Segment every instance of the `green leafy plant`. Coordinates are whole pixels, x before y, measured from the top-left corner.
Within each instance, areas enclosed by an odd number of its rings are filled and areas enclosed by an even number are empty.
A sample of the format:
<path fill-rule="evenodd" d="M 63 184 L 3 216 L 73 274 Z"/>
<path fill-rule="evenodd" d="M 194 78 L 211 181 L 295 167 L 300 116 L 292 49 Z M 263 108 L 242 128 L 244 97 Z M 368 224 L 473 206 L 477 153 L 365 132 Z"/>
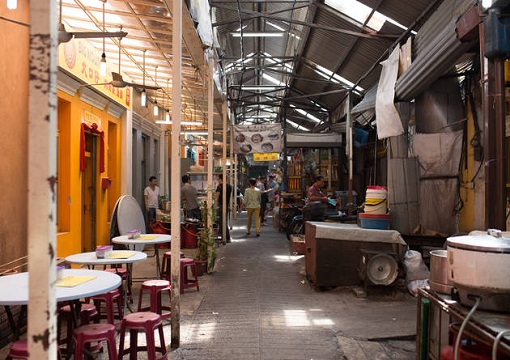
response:
<path fill-rule="evenodd" d="M 216 253 L 216 248 L 215 235 L 216 229 L 212 226 L 216 222 L 217 216 L 214 205 L 214 199 L 208 209 L 207 202 L 202 202 L 200 206 L 202 215 L 202 218 L 204 222 L 204 227 L 200 228 L 197 234 L 197 252 L 194 258 L 198 261 L 207 261 L 207 270 L 208 272 L 212 271 L 214 266 L 217 254 Z M 211 211 L 211 224 L 208 224 L 207 215 L 209 209 Z"/>

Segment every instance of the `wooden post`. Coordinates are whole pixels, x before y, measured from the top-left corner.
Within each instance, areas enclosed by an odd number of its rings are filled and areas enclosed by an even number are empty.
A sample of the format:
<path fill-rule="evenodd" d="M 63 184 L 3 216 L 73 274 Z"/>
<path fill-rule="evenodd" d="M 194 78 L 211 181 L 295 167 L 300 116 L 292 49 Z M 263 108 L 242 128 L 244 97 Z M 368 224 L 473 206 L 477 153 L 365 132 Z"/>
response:
<path fill-rule="evenodd" d="M 222 161 L 223 165 L 222 170 L 223 181 L 222 190 L 222 210 L 222 240 L 223 244 L 226 244 L 227 240 L 226 233 L 227 235 L 227 224 L 228 220 L 226 214 L 227 216 L 227 207 L 231 204 L 228 204 L 226 199 L 228 179 L 227 178 L 227 167 L 226 163 L 227 157 L 227 150 L 226 146 L 227 142 L 227 127 L 226 100 L 222 105 L 222 116 L 223 124 L 222 122 L 223 136 L 222 157 Z"/>
<path fill-rule="evenodd" d="M 239 187 L 238 170 L 238 158 L 237 154 L 234 154 L 234 158 L 232 166 L 233 166 L 234 187 L 235 191 L 238 191 L 237 190 L 238 185 Z M 235 218 L 236 220 L 237 218 L 237 213 L 236 211 Z M 242 193 L 242 191 L 244 190 L 240 189 Z M 232 135 L 233 137 L 233 133 L 232 131 Z M 236 196 L 237 196 L 237 192 L 236 192 Z"/>
<path fill-rule="evenodd" d="M 28 240 L 29 299 L 28 308 L 28 350 L 32 359 L 57 359 L 56 326 L 56 297 L 55 293 L 56 269 L 56 165 L 57 80 L 58 52 L 57 33 L 57 3 L 52 0 L 30 0 L 30 58 L 28 148 Z"/>
<path fill-rule="evenodd" d="M 213 163 L 214 159 L 213 146 L 213 127 L 214 115 L 213 111 L 214 99 L 214 95 L 213 62 L 213 56 L 211 52 L 208 55 L 207 89 L 208 99 L 208 124 L 207 157 L 207 222 L 209 230 L 212 234 L 213 229 L 212 214 L 213 208 L 211 205 L 213 202 Z"/>
<path fill-rule="evenodd" d="M 349 92 L 345 100 L 347 103 L 346 108 L 347 112 L 346 123 L 346 147 L 348 162 L 348 204 L 349 202 L 348 211 L 348 215 L 352 215 L 353 211 L 353 152 L 353 148 L 352 117 L 351 110 L 352 106 L 351 95 Z"/>
<path fill-rule="evenodd" d="M 180 100 L 182 92 L 182 0 L 172 1 L 172 59 L 173 63 L 172 70 L 172 121 L 171 144 L 171 186 L 170 190 L 171 200 L 171 232 L 172 236 L 171 247 L 171 251 L 174 255 L 171 259 L 171 311 L 172 315 L 171 320 L 171 348 L 178 348 L 180 345 L 180 255 L 180 210 L 181 201 L 180 186 L 181 182 L 180 153 L 180 143 L 179 141 L 182 105 Z"/>

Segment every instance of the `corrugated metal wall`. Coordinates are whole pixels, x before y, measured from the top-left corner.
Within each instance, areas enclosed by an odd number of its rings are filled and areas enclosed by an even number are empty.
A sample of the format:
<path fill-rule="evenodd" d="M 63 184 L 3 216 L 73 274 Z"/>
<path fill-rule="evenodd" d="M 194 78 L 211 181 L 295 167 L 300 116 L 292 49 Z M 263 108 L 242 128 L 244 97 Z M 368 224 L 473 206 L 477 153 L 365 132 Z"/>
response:
<path fill-rule="evenodd" d="M 415 39 L 413 47 L 414 53 L 414 58 L 412 64 L 402 76 L 397 80 L 396 87 L 396 98 L 401 101 L 410 101 L 426 89 L 438 78 L 442 75 L 454 65 L 456 60 L 471 47 L 473 43 L 462 43 L 456 38 L 455 26 L 457 19 L 477 2 L 474 0 L 448 0 L 443 2 L 433 15 L 430 17 L 420 30 Z"/>

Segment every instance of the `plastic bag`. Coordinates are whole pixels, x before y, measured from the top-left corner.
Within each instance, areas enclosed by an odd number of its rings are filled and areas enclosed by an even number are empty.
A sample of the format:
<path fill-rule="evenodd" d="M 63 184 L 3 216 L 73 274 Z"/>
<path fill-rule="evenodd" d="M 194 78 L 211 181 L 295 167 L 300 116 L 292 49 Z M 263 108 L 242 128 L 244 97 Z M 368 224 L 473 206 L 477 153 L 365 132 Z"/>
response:
<path fill-rule="evenodd" d="M 417 251 L 412 250 L 408 250 L 405 255 L 404 260 L 404 266 L 406 270 L 406 285 L 408 290 L 413 296 L 417 296 L 419 288 L 429 288 L 429 278 L 430 274 L 429 270 L 425 264 L 422 257 L 421 253 Z"/>
<path fill-rule="evenodd" d="M 406 280 L 408 281 L 429 279 L 430 274 L 429 270 L 425 264 L 422 257 L 421 253 L 417 251 L 412 250 L 408 250 L 405 255 L 404 260 L 404 264 L 406 271 Z"/>

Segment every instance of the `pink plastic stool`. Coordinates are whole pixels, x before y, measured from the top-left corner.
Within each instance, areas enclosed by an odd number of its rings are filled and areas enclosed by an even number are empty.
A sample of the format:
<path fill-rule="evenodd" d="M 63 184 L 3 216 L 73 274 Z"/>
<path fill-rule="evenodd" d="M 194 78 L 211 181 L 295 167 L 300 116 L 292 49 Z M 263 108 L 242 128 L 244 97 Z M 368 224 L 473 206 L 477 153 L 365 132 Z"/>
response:
<path fill-rule="evenodd" d="M 63 344 L 67 343 L 67 347 L 70 348 L 70 344 L 72 340 L 75 327 L 70 305 L 65 305 L 59 309 L 57 332 L 57 340 L 58 344 Z M 98 316 L 98 312 L 96 308 L 93 304 L 81 303 L 80 316 L 80 323 L 83 325 L 88 324 Z M 61 321 L 65 320 L 66 322 L 67 334 L 65 339 L 60 340 Z"/>
<path fill-rule="evenodd" d="M 180 293 L 182 294 L 184 293 L 184 289 L 197 287 L 196 288 L 199 292 L 199 287 L 197 271 L 197 266 L 193 258 L 180 258 Z M 190 279 L 188 276 L 188 270 L 189 266 L 191 268 L 194 275 L 194 279 Z"/>
<path fill-rule="evenodd" d="M 101 303 L 104 302 L 106 306 L 106 319 L 109 324 L 115 325 L 114 312 L 114 300 L 117 304 L 118 319 L 120 323 L 123 316 L 123 298 L 120 289 L 114 289 L 114 290 L 101 294 L 91 297 L 92 300 L 99 313 L 99 317 L 101 318 Z"/>
<path fill-rule="evenodd" d="M 169 318 L 171 315 L 170 310 L 170 306 L 162 305 L 162 291 L 168 291 L 170 297 L 171 296 L 170 285 L 169 281 L 165 280 L 147 280 L 142 283 L 139 295 L 138 312 L 146 311 L 150 311 L 159 314 L 163 318 Z M 145 291 L 149 291 L 150 299 L 150 307 L 142 307 L 143 295 Z M 166 310 L 169 312 L 163 313 L 162 311 Z"/>
<path fill-rule="evenodd" d="M 92 342 L 98 342 L 107 341 L 109 360 L 117 360 L 116 335 L 116 329 L 114 325 L 108 324 L 89 324 L 77 328 L 74 332 L 75 349 L 74 358 L 75 360 L 82 359 L 84 351 L 85 345 L 89 344 Z"/>
<path fill-rule="evenodd" d="M 11 347 L 9 353 L 6 358 L 6 360 L 17 359 L 24 359 L 28 360 L 29 358 L 27 341 L 28 340 L 24 339 L 23 340 L 19 340 L 14 342 Z"/>
<path fill-rule="evenodd" d="M 22 339 L 24 340 L 19 340 L 13 343 L 10 349 L 10 351 L 6 358 L 6 360 L 20 359 L 27 360 L 29 359 L 28 348 L 27 339 Z M 57 349 L 57 359 L 60 360 L 61 358 L 61 354 L 59 349 Z"/>
<path fill-rule="evenodd" d="M 162 268 L 160 276 L 161 279 L 165 279 L 166 280 L 171 281 L 170 277 L 171 273 L 171 251 L 168 251 L 164 253 L 162 263 Z M 180 258 L 184 258 L 185 254 L 182 252 L 180 252 Z"/>
<path fill-rule="evenodd" d="M 132 295 L 131 280 L 128 276 L 128 269 L 124 268 L 120 265 L 116 265 L 111 265 L 110 264 L 111 268 L 106 268 L 106 265 L 103 270 L 112 273 L 114 273 L 120 276 L 123 282 L 127 282 L 126 285 L 127 294 L 123 294 L 124 296 L 128 296 L 128 300 L 132 303 Z"/>
<path fill-rule="evenodd" d="M 128 353 L 130 354 L 130 359 L 136 359 L 138 351 L 147 351 L 147 360 L 162 360 L 167 359 L 167 354 L 164 339 L 162 320 L 160 315 L 152 312 L 138 312 L 136 313 L 128 314 L 122 320 L 120 333 L 119 356 L 119 360 L 122 360 L 123 356 Z M 138 331 L 144 331 L 145 333 L 147 346 L 138 346 Z M 130 335 L 130 348 L 124 349 L 125 331 L 129 331 Z M 155 343 L 154 332 L 157 328 L 160 340 L 160 347 L 156 347 Z M 157 357 L 156 352 L 161 353 L 161 357 Z"/>

